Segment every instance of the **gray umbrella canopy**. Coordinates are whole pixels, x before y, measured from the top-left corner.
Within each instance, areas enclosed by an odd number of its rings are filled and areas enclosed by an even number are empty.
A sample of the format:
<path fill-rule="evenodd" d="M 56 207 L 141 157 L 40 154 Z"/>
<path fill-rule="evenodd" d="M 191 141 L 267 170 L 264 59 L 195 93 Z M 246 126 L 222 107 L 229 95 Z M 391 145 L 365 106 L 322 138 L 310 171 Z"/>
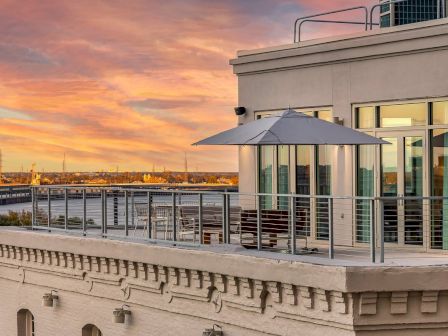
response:
<path fill-rule="evenodd" d="M 388 142 L 343 126 L 319 119 L 289 109 L 281 113 L 266 117 L 237 127 L 220 133 L 202 140 L 192 145 L 297 145 L 301 144 L 308 145 L 347 145 L 376 144 L 388 144 Z"/>

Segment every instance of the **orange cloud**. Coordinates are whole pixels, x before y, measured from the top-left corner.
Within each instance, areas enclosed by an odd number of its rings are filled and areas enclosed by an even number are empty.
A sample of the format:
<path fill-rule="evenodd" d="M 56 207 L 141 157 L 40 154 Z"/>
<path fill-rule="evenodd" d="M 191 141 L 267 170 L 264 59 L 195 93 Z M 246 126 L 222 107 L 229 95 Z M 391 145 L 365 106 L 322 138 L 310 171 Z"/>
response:
<path fill-rule="evenodd" d="M 175 0 L 167 1 L 145 0 L 123 1 L 119 0 L 101 1 L 94 0 L 64 1 L 47 0 L 20 2 L 13 0 L 3 0 L 0 16 L 0 70 L 2 74 L 0 102 L 0 147 L 4 153 L 4 170 L 19 170 L 22 164 L 27 168 L 33 161 L 46 170 L 60 170 L 63 153 L 67 153 L 69 170 L 99 170 L 118 165 L 124 170 L 150 170 L 153 164 L 160 168 L 182 169 L 184 152 L 189 152 L 189 166 L 206 171 L 237 171 L 237 148 L 193 148 L 190 144 L 210 134 L 233 126 L 236 122 L 232 107 L 237 104 L 237 82 L 227 61 L 238 50 L 291 42 L 293 18 L 303 14 L 340 6 L 348 1 L 308 1 L 244 0 L 217 1 L 193 0 Z"/>

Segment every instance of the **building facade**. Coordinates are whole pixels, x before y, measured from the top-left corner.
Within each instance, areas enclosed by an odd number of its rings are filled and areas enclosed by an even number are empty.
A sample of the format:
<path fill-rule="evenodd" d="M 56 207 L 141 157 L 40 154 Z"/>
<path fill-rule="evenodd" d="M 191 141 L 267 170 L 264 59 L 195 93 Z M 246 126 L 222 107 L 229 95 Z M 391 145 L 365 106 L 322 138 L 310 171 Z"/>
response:
<path fill-rule="evenodd" d="M 396 197 L 416 197 L 411 200 L 385 200 L 385 240 L 387 244 L 426 250 L 448 249 L 448 209 L 446 201 L 427 199 L 434 196 L 448 196 L 448 65 L 448 19 L 442 19 L 408 25 L 386 28 L 349 36 L 311 41 L 260 50 L 239 52 L 238 57 L 231 61 L 239 82 L 239 105 L 245 107 L 248 112 L 239 118 L 241 124 L 290 107 L 329 121 L 341 122 L 345 125 L 386 140 L 391 143 L 378 148 L 371 146 L 359 146 L 355 148 L 348 146 L 275 146 L 258 149 L 247 146 L 240 148 L 240 191 L 245 192 L 280 193 L 285 194 Z M 361 244 L 369 238 L 362 218 L 345 209 L 334 209 L 334 217 L 340 220 L 336 238 L 339 245 Z M 311 222 L 307 233 L 311 240 L 325 240 L 328 235 L 328 224 L 325 219 L 326 208 L 314 203 L 315 218 Z M 282 208 L 281 199 L 273 198 L 266 202 L 266 208 Z"/>
<path fill-rule="evenodd" d="M 97 238 L 82 238 L 66 235 L 38 233 L 21 230 L 2 229 L 0 236 L 0 293 L 2 299 L 0 325 L 1 334 L 7 336 L 47 336 L 51 335 L 114 336 L 167 335 L 256 336 L 273 335 L 294 336 L 298 335 L 365 336 L 432 336 L 445 334 L 448 322 L 447 269 L 436 264 L 422 267 L 404 267 L 400 265 L 389 265 L 386 272 L 380 267 L 358 264 L 331 263 L 315 264 L 302 261 L 249 256 L 236 252 L 209 251 L 148 245 L 129 241 L 123 242 Z M 124 305 L 130 313 L 118 324 L 114 317 L 114 311 Z M 44 305 L 42 299 L 50 292 L 58 294 L 52 305 Z M 206 334 L 215 324 L 221 327 L 223 334 Z"/>

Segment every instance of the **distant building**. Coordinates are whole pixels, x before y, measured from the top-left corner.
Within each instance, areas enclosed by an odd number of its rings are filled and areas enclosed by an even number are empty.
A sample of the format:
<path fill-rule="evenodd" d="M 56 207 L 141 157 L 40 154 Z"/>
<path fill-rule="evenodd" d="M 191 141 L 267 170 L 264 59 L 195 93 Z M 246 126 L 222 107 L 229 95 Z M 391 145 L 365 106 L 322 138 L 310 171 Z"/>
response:
<path fill-rule="evenodd" d="M 385 4 L 381 6 L 380 23 L 380 27 L 388 27 L 401 25 L 437 19 L 446 17 L 446 11 L 448 0 L 411 0 L 399 2 L 390 5 L 390 0 L 382 0 L 381 2 Z"/>

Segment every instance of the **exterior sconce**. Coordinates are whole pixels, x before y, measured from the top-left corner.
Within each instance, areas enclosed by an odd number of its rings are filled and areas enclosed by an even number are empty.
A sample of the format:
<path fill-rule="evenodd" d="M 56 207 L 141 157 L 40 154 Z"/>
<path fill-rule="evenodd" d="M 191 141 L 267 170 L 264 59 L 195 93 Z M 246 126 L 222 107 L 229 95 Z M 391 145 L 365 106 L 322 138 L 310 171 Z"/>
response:
<path fill-rule="evenodd" d="M 246 112 L 246 108 L 244 107 L 235 107 L 234 110 L 236 115 L 239 116 L 244 115 Z"/>
<path fill-rule="evenodd" d="M 222 330 L 222 327 L 216 324 L 214 324 L 212 328 L 213 329 L 205 329 L 205 330 L 202 335 L 203 336 L 223 336 L 224 334 Z M 215 329 L 215 327 L 219 329 L 220 330 Z"/>
<path fill-rule="evenodd" d="M 53 294 L 58 292 L 55 290 L 53 290 L 49 293 L 45 293 L 43 297 L 42 305 L 45 307 L 53 307 L 54 305 L 54 300 L 57 300 L 59 295 Z"/>
<path fill-rule="evenodd" d="M 344 119 L 340 117 L 333 117 L 333 122 L 336 124 L 343 126 L 344 122 Z"/>
<path fill-rule="evenodd" d="M 127 315 L 131 315 L 131 311 L 128 309 L 131 308 L 127 305 L 124 305 L 120 308 L 116 308 L 113 312 L 114 322 L 117 323 L 124 323 L 125 321 L 125 316 Z"/>

